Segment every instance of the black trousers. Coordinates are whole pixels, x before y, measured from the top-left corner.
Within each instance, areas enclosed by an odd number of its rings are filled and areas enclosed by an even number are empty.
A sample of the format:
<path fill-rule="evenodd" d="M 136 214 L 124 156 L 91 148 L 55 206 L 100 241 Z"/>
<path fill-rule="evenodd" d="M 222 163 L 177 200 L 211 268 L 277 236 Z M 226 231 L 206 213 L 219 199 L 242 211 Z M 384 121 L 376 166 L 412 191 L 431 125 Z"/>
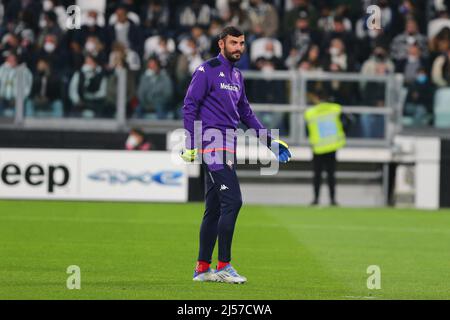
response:
<path fill-rule="evenodd" d="M 314 177 L 313 181 L 314 187 L 314 200 L 318 201 L 320 193 L 320 189 L 322 180 L 322 173 L 325 168 L 327 174 L 327 178 L 329 189 L 330 198 L 333 203 L 335 200 L 335 188 L 336 182 L 335 178 L 336 164 L 336 152 L 330 152 L 332 153 L 319 154 L 321 155 L 314 154 L 313 159 L 313 163 Z"/>
<path fill-rule="evenodd" d="M 240 187 L 236 172 L 235 165 L 230 166 L 225 164 L 223 169 L 215 171 L 211 171 L 205 163 L 202 168 L 205 172 L 205 210 L 200 230 L 200 240 L 198 260 L 206 261 L 210 264 L 215 244 L 218 239 L 218 260 L 224 262 L 229 262 L 231 259 L 231 248 L 234 230 L 238 214 L 242 205 L 242 199 Z"/>

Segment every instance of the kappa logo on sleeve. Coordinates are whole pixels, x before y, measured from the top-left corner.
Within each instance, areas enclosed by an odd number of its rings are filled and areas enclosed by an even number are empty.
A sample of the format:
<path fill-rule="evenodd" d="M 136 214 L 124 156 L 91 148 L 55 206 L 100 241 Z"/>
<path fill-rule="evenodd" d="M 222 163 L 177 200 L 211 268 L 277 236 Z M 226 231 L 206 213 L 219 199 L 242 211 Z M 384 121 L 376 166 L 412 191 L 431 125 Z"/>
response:
<path fill-rule="evenodd" d="M 220 72 L 219 75 L 219 77 L 225 77 L 224 73 L 222 72 Z"/>
<path fill-rule="evenodd" d="M 201 65 L 198 69 L 198 71 L 205 72 L 203 65 L 202 67 Z"/>

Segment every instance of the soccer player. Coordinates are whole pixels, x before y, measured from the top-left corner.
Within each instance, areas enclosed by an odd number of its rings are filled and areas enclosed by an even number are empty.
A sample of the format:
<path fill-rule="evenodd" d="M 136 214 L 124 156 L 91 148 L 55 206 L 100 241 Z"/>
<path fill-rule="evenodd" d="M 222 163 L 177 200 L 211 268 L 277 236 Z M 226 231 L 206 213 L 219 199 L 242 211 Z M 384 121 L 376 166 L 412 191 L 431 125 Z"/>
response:
<path fill-rule="evenodd" d="M 236 140 L 234 136 L 231 140 L 227 132 L 236 130 L 240 120 L 248 127 L 255 130 L 258 137 L 266 137 L 268 147 L 273 151 L 280 162 L 288 162 L 291 156 L 288 146 L 285 142 L 273 139 L 257 118 L 251 109 L 245 93 L 242 74 L 234 65 L 242 56 L 245 46 L 245 41 L 243 33 L 235 27 L 229 26 L 224 29 L 220 35 L 218 42 L 220 53 L 217 57 L 210 59 L 199 66 L 194 73 L 184 101 L 183 111 L 186 134 L 186 148 L 180 156 L 187 162 L 193 162 L 199 153 L 202 157 L 202 162 L 205 173 L 205 210 L 200 230 L 200 240 L 198 260 L 193 279 L 195 281 L 212 281 L 232 283 L 244 283 L 247 279 L 237 273 L 230 263 L 231 259 L 231 246 L 236 220 L 242 204 L 242 198 L 238 178 L 236 174 Z M 194 121 L 201 121 L 202 133 L 201 146 L 195 145 L 194 132 Z M 210 268 L 212 253 L 218 238 L 218 263 L 216 271 Z M 208 130 L 218 133 L 223 136 L 211 143 L 207 137 Z"/>

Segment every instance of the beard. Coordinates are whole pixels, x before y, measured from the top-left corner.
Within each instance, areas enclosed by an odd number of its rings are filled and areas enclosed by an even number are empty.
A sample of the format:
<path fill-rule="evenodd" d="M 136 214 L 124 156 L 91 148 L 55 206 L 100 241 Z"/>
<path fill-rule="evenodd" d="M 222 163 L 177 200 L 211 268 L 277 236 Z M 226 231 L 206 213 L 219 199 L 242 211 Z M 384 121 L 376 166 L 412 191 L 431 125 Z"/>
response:
<path fill-rule="evenodd" d="M 240 60 L 241 56 L 242 56 L 242 52 L 239 50 L 233 51 L 235 52 L 230 52 L 225 45 L 224 50 L 224 54 L 226 58 L 230 61 L 234 63 Z"/>

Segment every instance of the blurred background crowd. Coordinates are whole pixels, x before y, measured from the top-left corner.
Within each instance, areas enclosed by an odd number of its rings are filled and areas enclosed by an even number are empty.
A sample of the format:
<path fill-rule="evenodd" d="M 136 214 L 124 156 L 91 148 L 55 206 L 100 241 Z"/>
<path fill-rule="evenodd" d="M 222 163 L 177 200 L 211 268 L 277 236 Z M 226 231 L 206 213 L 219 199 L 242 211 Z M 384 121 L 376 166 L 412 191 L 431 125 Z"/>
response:
<path fill-rule="evenodd" d="M 275 70 L 291 70 L 345 72 L 358 72 L 369 75 L 400 73 L 404 74 L 404 84 L 408 89 L 404 112 L 412 116 L 415 123 L 427 125 L 432 122 L 433 93 L 437 88 L 450 86 L 450 1 L 436 0 L 425 1 L 399 0 L 198 0 L 187 1 L 139 0 L 108 1 L 104 0 L 77 1 L 55 0 L 2 0 L 0 7 L 0 115 L 7 116 L 13 114 L 16 95 L 16 70 L 19 65 L 26 67 L 22 80 L 26 116 L 83 117 L 114 117 L 118 84 L 116 75 L 119 69 L 127 70 L 126 82 L 127 116 L 139 118 L 179 119 L 182 101 L 192 73 L 198 65 L 218 54 L 217 37 L 223 26 L 236 25 L 246 33 L 247 51 L 237 66 L 242 70 L 259 70 L 266 73 Z M 329 89 L 335 101 L 348 105 L 359 105 L 361 96 L 368 105 L 383 105 L 379 87 L 330 82 Z M 247 89 L 250 102 L 273 103 L 285 103 L 288 96 L 280 93 L 280 82 L 266 83 L 260 81 Z M 82 11 L 81 29 L 68 29 L 66 8 L 73 4 L 79 5 Z M 366 22 L 369 16 L 365 9 L 373 3 L 381 8 L 381 29 L 368 29 Z"/>

